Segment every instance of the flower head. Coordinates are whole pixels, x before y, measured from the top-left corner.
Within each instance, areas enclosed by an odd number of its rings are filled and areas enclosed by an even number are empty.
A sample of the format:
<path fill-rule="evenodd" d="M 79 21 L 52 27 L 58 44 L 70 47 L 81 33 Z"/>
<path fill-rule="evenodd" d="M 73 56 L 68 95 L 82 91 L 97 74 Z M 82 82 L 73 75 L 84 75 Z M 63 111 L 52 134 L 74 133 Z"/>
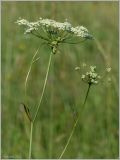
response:
<path fill-rule="evenodd" d="M 98 76 L 99 76 L 97 72 L 96 71 L 96 66 L 90 66 L 90 70 L 85 73 L 85 74 L 81 76 L 81 79 L 85 82 L 89 84 L 98 84 L 99 79 Z"/>
<path fill-rule="evenodd" d="M 34 22 L 30 22 L 24 19 L 21 19 L 21 18 L 15 22 L 19 25 L 22 25 L 26 27 L 25 31 L 25 35 L 27 33 L 31 33 L 33 31 L 39 30 L 41 28 L 45 28 L 43 29 L 47 31 L 52 30 L 56 30 L 58 32 L 63 31 L 71 35 L 74 35 L 78 37 L 86 38 L 90 38 L 91 37 L 92 39 L 92 35 L 90 35 L 88 31 L 85 27 L 81 26 L 73 27 L 72 24 L 67 21 L 63 22 L 63 23 L 55 21 L 56 20 L 48 19 L 44 19 L 40 18 L 38 21 Z"/>
<path fill-rule="evenodd" d="M 66 21 L 62 23 L 63 22 L 58 22 L 54 20 L 50 19 L 47 19 L 39 18 L 38 21 L 34 22 L 30 22 L 24 19 L 22 19 L 20 18 L 16 23 L 21 26 L 25 27 L 25 34 L 31 34 L 37 37 L 43 39 L 41 40 L 45 40 L 46 44 L 51 48 L 53 53 L 55 54 L 57 51 L 58 47 L 60 43 L 72 43 L 68 40 L 72 40 L 72 38 L 81 38 L 79 37 L 86 39 L 92 39 L 92 35 L 90 35 L 88 31 L 85 27 L 81 26 L 73 27 L 71 23 L 69 23 L 66 19 Z M 81 42 L 79 40 L 79 42 L 75 42 L 74 44 L 79 43 Z"/>
<path fill-rule="evenodd" d="M 80 70 L 80 67 L 75 67 L 75 70 Z"/>
<path fill-rule="evenodd" d="M 76 27 L 71 27 L 71 32 L 75 35 L 79 37 L 86 38 L 90 38 L 91 37 L 92 39 L 92 36 L 91 36 L 86 28 L 82 26 L 78 26 Z"/>
<path fill-rule="evenodd" d="M 97 67 L 95 66 L 89 66 L 89 69 L 88 67 L 86 64 L 85 66 L 87 66 L 87 68 L 83 66 L 85 65 L 82 64 L 81 67 L 75 67 L 77 68 L 81 68 L 80 73 L 82 73 L 81 76 L 82 81 L 85 81 L 83 82 L 90 84 L 88 85 L 94 84 L 98 84 L 103 78 L 104 80 L 105 75 L 106 77 L 105 71 L 103 75 L 102 74 L 100 75 L 97 71 Z M 108 81 L 110 82 L 111 80 L 109 76 L 108 80 L 109 79 Z M 110 67 L 108 71 L 110 72 L 111 68 Z M 82 70 L 83 67 L 83 72 Z"/>
<path fill-rule="evenodd" d="M 112 71 L 111 70 L 111 67 L 107 67 L 106 70 L 108 72 Z"/>

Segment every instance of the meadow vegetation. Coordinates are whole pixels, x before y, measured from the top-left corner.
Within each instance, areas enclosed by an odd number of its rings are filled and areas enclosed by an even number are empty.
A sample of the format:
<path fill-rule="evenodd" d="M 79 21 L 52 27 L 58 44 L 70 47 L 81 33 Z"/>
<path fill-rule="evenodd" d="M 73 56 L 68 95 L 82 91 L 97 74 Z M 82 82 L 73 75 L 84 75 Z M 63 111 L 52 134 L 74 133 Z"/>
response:
<path fill-rule="evenodd" d="M 91 88 L 86 104 L 86 107 L 83 114 L 83 118 L 79 122 L 79 127 L 77 127 L 65 153 L 64 152 L 63 158 L 118 158 L 118 144 L 119 130 L 118 125 L 119 117 L 118 113 L 119 109 L 118 100 L 118 63 L 119 52 L 118 37 L 118 2 L 64 2 L 14 2 L 10 2 L 2 2 L 1 9 L 2 14 L 1 17 L 1 36 L 2 40 L 1 49 L 2 83 L 1 87 L 2 99 L 2 105 L 1 109 L 2 113 L 2 119 L 1 136 L 2 144 L 1 146 L 2 158 L 28 158 L 30 124 L 20 107 L 20 103 L 27 101 L 27 105 L 30 107 L 31 113 L 34 113 L 35 107 L 38 103 L 42 89 L 46 72 L 50 51 L 48 47 L 42 43 L 41 39 L 28 35 L 24 35 L 22 29 L 15 22 L 19 17 L 34 21 L 38 20 L 40 17 L 54 19 L 57 21 L 64 22 L 66 18 L 67 20 L 76 26 L 81 25 L 85 26 L 95 38 L 95 40 L 89 40 L 79 44 L 73 45 L 65 44 L 60 46 L 60 51 L 56 54 L 53 57 L 46 88 L 42 103 L 36 121 L 33 136 L 32 158 L 58 158 L 64 147 L 69 136 L 75 121 L 74 112 L 79 112 L 84 100 L 87 88 L 87 84 L 81 81 L 81 76 L 75 70 L 75 66 L 80 66 L 84 63 L 97 66 L 98 70 L 102 73 L 108 65 L 112 68 L 110 75 L 111 79 L 111 83 L 107 84 L 107 79 Z M 27 72 L 32 58 L 38 47 L 40 47 L 38 55 L 41 58 L 33 64 L 28 82 L 27 97 L 25 97 L 24 90 L 24 85 Z"/>

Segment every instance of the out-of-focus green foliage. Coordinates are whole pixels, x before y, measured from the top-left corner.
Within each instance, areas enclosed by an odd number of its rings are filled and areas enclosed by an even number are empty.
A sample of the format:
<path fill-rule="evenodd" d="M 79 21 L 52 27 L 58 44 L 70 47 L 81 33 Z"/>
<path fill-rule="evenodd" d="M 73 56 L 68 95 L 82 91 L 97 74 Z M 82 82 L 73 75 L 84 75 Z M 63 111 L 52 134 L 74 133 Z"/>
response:
<path fill-rule="evenodd" d="M 84 62 L 87 64 L 96 65 L 100 72 L 103 72 L 107 65 L 112 66 L 111 78 L 112 76 L 112 81 L 110 85 L 104 84 L 100 84 L 93 87 L 90 92 L 84 112 L 84 118 L 79 123 L 80 127 L 77 128 L 65 153 L 63 158 L 118 158 L 118 2 L 46 2 L 14 2 L 2 2 L 1 11 L 2 9 L 2 38 L 1 64 L 2 66 L 2 133 L 2 158 L 28 158 L 29 136 L 29 122 L 24 117 L 20 109 L 20 103 L 25 101 L 24 88 L 25 77 L 29 67 L 31 59 L 37 48 L 40 46 L 39 57 L 40 55 L 40 60 L 36 62 L 32 69 L 29 80 L 27 94 L 27 104 L 33 113 L 40 97 L 46 71 L 50 50 L 45 46 L 40 44 L 42 41 L 38 38 L 23 34 L 22 28 L 16 25 L 15 22 L 19 17 L 34 21 L 41 17 L 54 19 L 62 22 L 67 18 L 74 26 L 81 25 L 85 26 L 94 36 L 98 42 L 97 44 L 95 40 L 86 42 L 78 45 L 71 45 L 65 44 L 60 47 L 61 52 L 53 56 L 52 66 L 51 67 L 45 93 L 36 123 L 34 127 L 32 157 L 35 158 L 58 158 L 61 153 L 71 131 L 74 123 L 73 112 L 74 109 L 79 111 L 85 97 L 87 86 L 81 81 L 80 76 L 74 69 L 77 66 Z"/>

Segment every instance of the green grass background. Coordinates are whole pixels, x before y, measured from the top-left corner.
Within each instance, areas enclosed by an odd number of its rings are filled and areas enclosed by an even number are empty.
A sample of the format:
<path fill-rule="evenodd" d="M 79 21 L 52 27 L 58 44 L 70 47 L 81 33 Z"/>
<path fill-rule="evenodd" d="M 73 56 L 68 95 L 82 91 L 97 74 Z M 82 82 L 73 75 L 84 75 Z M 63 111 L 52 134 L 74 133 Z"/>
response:
<path fill-rule="evenodd" d="M 54 55 L 45 93 L 36 123 L 34 128 L 33 139 L 32 158 L 58 158 L 63 149 L 74 124 L 73 111 L 74 109 L 79 111 L 84 99 L 87 88 L 87 85 L 82 82 L 78 73 L 73 69 L 84 62 L 91 65 L 96 65 L 99 71 L 103 72 L 108 64 L 112 67 L 112 71 L 110 74 L 112 81 L 110 85 L 101 83 L 93 87 L 90 92 L 84 112 L 84 118 L 79 123 L 80 127 L 77 128 L 65 153 L 63 158 L 118 158 L 118 121 L 119 117 L 118 112 L 118 48 L 118 2 L 46 2 L 14 2 L 3 2 L 1 7 L 2 15 L 1 33 L 2 43 L 1 57 L 2 73 L 2 130 L 1 134 L 2 146 L 2 158 L 28 158 L 29 134 L 29 122 L 24 118 L 23 114 L 20 110 L 19 104 L 25 101 L 24 88 L 25 77 L 29 67 L 32 57 L 36 50 L 41 44 L 41 40 L 35 37 L 23 34 L 23 29 L 15 24 L 15 22 L 19 17 L 27 19 L 31 21 L 36 21 L 39 17 L 48 18 L 52 18 L 58 21 L 62 22 L 66 19 L 73 24 L 73 26 L 81 25 L 86 26 L 98 41 L 99 45 L 94 41 L 88 41 L 82 44 L 76 45 L 70 45 L 66 44 L 60 47 L 61 53 Z M 41 93 L 50 52 L 48 48 L 42 45 L 39 52 L 40 60 L 36 62 L 30 75 L 27 93 L 27 103 L 33 113 L 38 102 Z"/>

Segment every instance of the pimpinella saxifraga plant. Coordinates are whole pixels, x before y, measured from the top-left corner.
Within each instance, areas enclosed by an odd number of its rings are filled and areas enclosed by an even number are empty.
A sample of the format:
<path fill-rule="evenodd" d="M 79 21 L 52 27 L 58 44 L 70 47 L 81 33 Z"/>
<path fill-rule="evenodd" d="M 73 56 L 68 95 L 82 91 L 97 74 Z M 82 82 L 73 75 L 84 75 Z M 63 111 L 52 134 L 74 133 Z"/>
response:
<path fill-rule="evenodd" d="M 34 22 L 30 22 L 24 19 L 21 19 L 17 20 L 17 24 L 23 26 L 25 29 L 25 34 L 31 34 L 45 41 L 47 45 L 51 48 L 53 53 L 55 54 L 57 52 L 58 46 L 62 43 L 68 43 L 73 44 L 82 42 L 80 40 L 80 39 L 85 40 L 90 39 L 94 38 L 93 37 L 88 31 L 85 27 L 81 26 L 73 27 L 72 24 L 71 24 L 66 21 L 62 23 L 61 22 L 57 22 L 54 20 L 48 19 L 44 19 L 40 18 L 38 21 Z M 75 40 L 76 39 L 75 43 L 73 40 Z"/>
<path fill-rule="evenodd" d="M 25 19 L 21 19 L 17 20 L 17 24 L 24 27 L 25 31 L 24 33 L 27 34 L 29 34 L 41 39 L 51 50 L 51 51 L 48 63 L 46 74 L 40 99 L 36 108 L 36 110 L 33 117 L 32 117 L 28 107 L 27 108 L 25 104 L 24 107 L 25 111 L 29 119 L 29 117 L 31 117 L 30 121 L 31 127 L 30 136 L 29 155 L 29 159 L 31 158 L 32 146 L 32 140 L 33 130 L 33 126 L 38 114 L 39 109 L 41 105 L 42 100 L 44 95 L 45 90 L 48 77 L 48 75 L 51 63 L 53 53 L 54 54 L 56 54 L 60 45 L 61 44 L 65 43 L 70 44 L 78 44 L 84 41 L 89 39 L 93 39 L 93 37 L 88 31 L 85 27 L 81 26 L 73 27 L 71 23 L 69 23 L 66 21 L 62 23 L 61 22 L 57 22 L 54 20 L 48 19 L 44 19 L 40 18 L 38 21 L 34 22 L 29 22 L 29 21 Z M 38 55 L 38 49 L 35 54 L 34 54 L 28 71 L 25 82 L 25 94 L 26 96 L 27 83 L 31 68 L 35 61 L 39 59 L 38 57 L 36 60 L 37 53 Z"/>
<path fill-rule="evenodd" d="M 82 81 L 88 85 L 87 91 L 85 97 L 84 101 L 79 114 L 78 113 L 78 117 L 77 117 L 72 129 L 72 130 L 65 146 L 62 152 L 59 157 L 59 159 L 61 159 L 65 152 L 69 144 L 75 130 L 80 119 L 81 117 L 82 119 L 82 114 L 85 107 L 88 96 L 90 92 L 90 88 L 94 85 L 96 85 L 100 83 L 102 80 L 103 82 L 106 81 L 106 77 L 107 79 L 107 81 L 110 82 L 110 76 L 109 78 L 107 72 L 108 74 L 111 70 L 110 66 L 109 68 L 108 66 L 102 74 L 99 74 L 96 67 L 97 66 L 88 66 L 84 63 L 83 62 L 82 67 L 76 67 L 75 70 L 79 71 L 81 78 Z"/>

